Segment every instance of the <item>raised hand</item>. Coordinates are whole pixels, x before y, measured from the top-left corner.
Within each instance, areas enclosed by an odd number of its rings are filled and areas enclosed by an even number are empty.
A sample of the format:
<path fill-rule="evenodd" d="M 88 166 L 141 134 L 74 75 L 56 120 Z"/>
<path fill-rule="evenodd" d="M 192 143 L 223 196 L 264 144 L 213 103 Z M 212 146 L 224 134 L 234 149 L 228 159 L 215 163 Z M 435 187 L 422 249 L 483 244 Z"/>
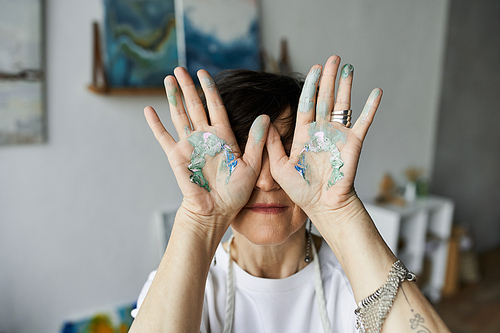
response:
<path fill-rule="evenodd" d="M 199 70 L 198 76 L 206 98 L 209 115 L 209 120 L 192 79 L 184 68 L 178 68 L 174 71 L 175 77 L 169 76 L 164 79 L 171 112 L 171 117 L 179 138 L 177 143 L 164 127 L 153 108 L 147 106 L 144 111 L 148 123 L 158 141 L 167 155 L 168 159 L 183 195 L 182 209 L 194 219 L 204 222 L 223 219 L 222 228 L 227 228 L 230 221 L 247 202 L 251 194 L 261 167 L 262 154 L 270 118 L 262 115 L 255 120 L 250 131 L 244 155 L 240 150 L 230 126 L 226 111 L 213 79 L 205 70 Z M 183 104 L 183 95 L 186 109 Z"/>
<path fill-rule="evenodd" d="M 272 175 L 292 200 L 297 204 L 310 216 L 325 211 L 334 211 L 347 205 L 355 195 L 354 180 L 363 142 L 379 104 L 383 92 L 379 89 L 373 89 L 361 114 L 352 129 L 331 120 L 332 111 L 350 110 L 351 91 L 353 76 L 353 67 L 348 64 L 342 68 L 337 95 L 335 100 L 335 82 L 340 62 L 339 56 L 333 56 L 328 59 L 321 77 L 322 66 L 318 65 L 313 66 L 306 79 L 300 99 L 294 136 L 290 156 L 286 155 L 277 130 L 271 124 L 267 141 L 267 148 L 269 152 Z"/>

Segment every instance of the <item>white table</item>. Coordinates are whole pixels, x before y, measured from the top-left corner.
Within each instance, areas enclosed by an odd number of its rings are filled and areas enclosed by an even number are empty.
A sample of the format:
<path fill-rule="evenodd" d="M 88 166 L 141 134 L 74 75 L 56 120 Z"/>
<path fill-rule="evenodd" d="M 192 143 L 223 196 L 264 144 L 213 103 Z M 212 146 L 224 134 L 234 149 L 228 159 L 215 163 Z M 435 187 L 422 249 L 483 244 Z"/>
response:
<path fill-rule="evenodd" d="M 428 281 L 422 288 L 427 297 L 433 302 L 438 302 L 441 297 L 441 290 L 444 285 L 448 251 L 448 243 L 451 232 L 451 227 L 453 218 L 454 204 L 451 199 L 435 196 L 428 196 L 427 198 L 419 199 L 403 207 L 392 205 L 380 205 L 365 203 L 365 207 L 371 216 L 380 233 L 388 245 L 398 258 L 402 260 L 408 269 L 418 275 L 422 273 L 424 259 L 426 255 L 430 262 L 430 275 Z M 400 241 L 403 246 L 398 248 Z"/>

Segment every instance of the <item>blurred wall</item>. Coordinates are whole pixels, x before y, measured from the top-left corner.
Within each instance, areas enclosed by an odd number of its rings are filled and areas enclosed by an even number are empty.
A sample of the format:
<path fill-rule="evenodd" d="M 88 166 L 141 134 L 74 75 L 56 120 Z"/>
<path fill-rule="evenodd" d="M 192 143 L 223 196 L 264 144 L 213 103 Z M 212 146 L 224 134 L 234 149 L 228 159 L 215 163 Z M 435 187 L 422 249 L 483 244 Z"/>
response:
<path fill-rule="evenodd" d="M 147 274 L 158 263 L 158 252 L 153 243 L 155 239 L 151 216 L 154 210 L 168 202 L 180 202 L 180 192 L 173 183 L 173 177 L 165 158 L 145 122 L 142 113 L 143 106 L 150 104 L 162 111 L 167 111 L 164 97 L 105 97 L 92 94 L 85 89 L 91 78 L 91 22 L 102 17 L 101 1 L 78 1 L 46 0 L 46 60 L 48 131 L 48 143 L 40 145 L 0 146 L 0 332 L 57 332 L 64 319 L 73 318 L 133 301 Z"/>
<path fill-rule="evenodd" d="M 456 201 L 455 220 L 471 230 L 476 241 L 476 249 L 481 252 L 500 246 L 500 132 L 498 128 L 500 121 L 500 108 L 498 102 L 500 87 L 500 2 L 485 0 L 470 1 L 464 0 L 452 0 L 450 8 L 450 14 L 439 121 L 433 181 L 433 192 L 450 197 Z"/>
<path fill-rule="evenodd" d="M 62 321 L 135 300 L 149 272 L 157 266 L 159 260 L 155 231 L 151 216 L 160 207 L 178 205 L 182 199 L 164 154 L 143 119 L 142 110 L 145 105 L 152 105 L 160 111 L 168 129 L 172 130 L 165 97 L 104 97 L 91 94 L 85 89 L 91 78 L 91 21 L 102 18 L 101 1 L 46 0 L 46 28 L 48 143 L 39 145 L 0 147 L 0 333 L 58 332 Z M 363 0 L 348 1 L 330 0 L 306 1 L 262 0 L 263 46 L 277 57 L 281 37 L 288 37 L 291 60 L 296 71 L 306 73 L 313 64 L 325 62 L 329 55 L 338 54 L 356 67 L 352 107 L 357 117 L 372 87 L 384 89 L 382 105 L 367 139 L 358 173 L 357 189 L 362 198 L 371 199 L 375 196 L 380 178 L 387 170 L 399 177 L 407 166 L 420 166 L 431 172 L 447 13 L 447 0 L 404 1 L 396 0 L 369 1 Z"/>
<path fill-rule="evenodd" d="M 288 37 L 292 63 L 296 71 L 307 73 L 313 63 L 324 64 L 329 55 L 338 53 L 342 58 L 342 63 L 350 62 L 355 66 L 352 100 L 353 118 L 358 116 L 371 90 L 379 86 L 384 92 L 381 105 L 365 142 L 356 180 L 356 189 L 362 199 L 371 201 L 378 191 L 379 181 L 385 172 L 389 172 L 404 186 L 404 169 L 410 166 L 424 168 L 426 177 L 430 177 L 433 163 L 436 124 L 441 84 L 442 65 L 445 43 L 448 9 L 448 0 L 402 1 L 393 0 L 373 1 L 360 0 L 350 1 L 329 0 L 319 1 L 297 1 L 276 0 L 262 1 L 263 31 L 264 46 L 278 55 L 279 39 L 283 36 Z"/>

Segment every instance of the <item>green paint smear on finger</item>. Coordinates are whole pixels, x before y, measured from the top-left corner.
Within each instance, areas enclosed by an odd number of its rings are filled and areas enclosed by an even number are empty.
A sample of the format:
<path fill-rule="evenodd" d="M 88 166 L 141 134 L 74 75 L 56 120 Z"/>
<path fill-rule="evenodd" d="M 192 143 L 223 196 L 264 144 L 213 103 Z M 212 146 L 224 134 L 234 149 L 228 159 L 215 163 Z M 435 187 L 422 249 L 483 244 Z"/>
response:
<path fill-rule="evenodd" d="M 217 137 L 216 135 L 209 132 L 196 132 L 187 138 L 188 142 L 194 147 L 194 149 L 191 155 L 191 162 L 188 166 L 188 169 L 193 173 L 190 177 L 190 181 L 205 189 L 210 192 L 211 190 L 207 180 L 203 174 L 202 170 L 206 163 L 205 156 L 208 155 L 213 157 L 224 151 L 225 157 L 220 168 L 227 171 L 229 174 L 226 179 L 226 184 L 228 183 L 229 179 L 237 164 L 237 161 L 229 146 L 225 142 L 225 141 Z"/>
<path fill-rule="evenodd" d="M 169 83 L 167 83 L 167 97 L 169 101 L 173 106 L 177 107 L 177 101 L 176 96 L 175 96 L 178 90 L 177 91 L 177 87 L 173 86 Z"/>
<path fill-rule="evenodd" d="M 316 87 L 321 74 L 321 68 L 315 68 L 310 72 L 305 81 L 300 99 L 298 108 L 299 112 L 306 113 L 314 107 L 314 101 L 313 103 L 314 96 L 316 92 Z"/>
<path fill-rule="evenodd" d="M 206 86 L 210 91 L 210 92 L 214 93 L 215 91 L 215 84 L 214 80 L 210 77 L 203 77 L 202 80 Z"/>
<path fill-rule="evenodd" d="M 369 96 L 368 100 L 363 109 L 361 115 L 361 120 L 362 118 L 361 124 L 365 124 L 365 120 L 369 114 L 370 111 L 376 98 L 380 95 L 380 89 L 374 89 Z"/>
<path fill-rule="evenodd" d="M 354 69 L 353 65 L 349 64 L 345 64 L 347 65 L 344 65 L 341 71 L 341 76 L 342 78 L 346 78 L 350 76 L 352 73 Z"/>
<path fill-rule="evenodd" d="M 340 157 L 340 152 L 336 145 L 339 141 L 345 144 L 346 140 L 346 134 L 336 129 L 330 124 L 325 124 L 319 125 L 315 122 L 310 124 L 309 136 L 310 134 L 310 140 L 304 144 L 304 147 L 299 156 L 299 161 L 295 168 L 297 171 L 310 186 L 310 183 L 306 176 L 306 172 L 308 168 L 306 153 L 311 152 L 318 153 L 326 151 L 330 152 L 332 155 L 329 160 L 332 167 L 332 172 L 327 184 L 327 190 L 341 180 L 345 175 L 339 170 L 344 164 Z"/>
<path fill-rule="evenodd" d="M 258 116 L 254 121 L 251 127 L 250 132 L 252 133 L 253 139 L 252 145 L 257 145 L 258 143 L 262 138 L 265 132 L 267 122 L 264 121 L 264 117 L 262 116 Z"/>

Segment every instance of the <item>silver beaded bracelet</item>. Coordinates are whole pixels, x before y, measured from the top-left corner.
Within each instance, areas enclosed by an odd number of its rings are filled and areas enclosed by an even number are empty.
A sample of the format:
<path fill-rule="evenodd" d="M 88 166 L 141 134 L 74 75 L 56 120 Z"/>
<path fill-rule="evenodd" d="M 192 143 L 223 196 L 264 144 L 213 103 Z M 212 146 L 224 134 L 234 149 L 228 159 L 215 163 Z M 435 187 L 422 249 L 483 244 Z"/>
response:
<path fill-rule="evenodd" d="M 361 333 L 379 333 L 384 322 L 392 306 L 397 294 L 399 287 L 404 280 L 412 281 L 416 281 L 416 275 L 408 270 L 400 260 L 397 260 L 392 266 L 385 284 L 368 297 L 358 303 L 358 307 L 355 311 L 356 317 L 356 329 Z"/>

